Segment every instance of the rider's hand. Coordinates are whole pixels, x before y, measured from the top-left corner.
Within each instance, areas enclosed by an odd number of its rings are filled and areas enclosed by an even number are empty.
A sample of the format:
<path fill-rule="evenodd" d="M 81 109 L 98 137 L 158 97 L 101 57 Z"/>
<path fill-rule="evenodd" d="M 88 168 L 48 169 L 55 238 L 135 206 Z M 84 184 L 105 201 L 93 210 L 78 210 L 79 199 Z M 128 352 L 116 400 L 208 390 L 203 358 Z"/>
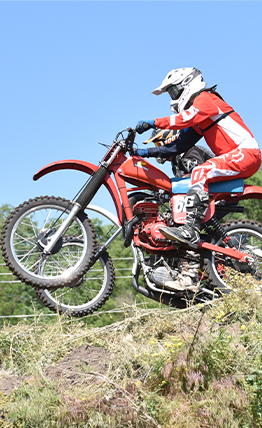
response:
<path fill-rule="evenodd" d="M 152 128 L 156 128 L 154 120 L 143 120 L 138 122 L 136 128 L 135 128 L 139 135 L 146 131 Z"/>
<path fill-rule="evenodd" d="M 146 149 L 141 149 L 137 148 L 139 149 L 134 149 L 133 152 L 134 155 L 137 155 L 141 157 L 148 157 L 148 148 Z"/>

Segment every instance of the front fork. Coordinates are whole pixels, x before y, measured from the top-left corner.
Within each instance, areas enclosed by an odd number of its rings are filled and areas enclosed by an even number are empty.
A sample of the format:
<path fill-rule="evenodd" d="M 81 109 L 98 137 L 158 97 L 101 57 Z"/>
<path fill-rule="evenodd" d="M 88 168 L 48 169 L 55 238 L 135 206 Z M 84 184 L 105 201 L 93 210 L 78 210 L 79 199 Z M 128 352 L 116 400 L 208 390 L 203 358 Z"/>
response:
<path fill-rule="evenodd" d="M 58 229 L 55 234 L 47 239 L 47 245 L 45 245 L 43 252 L 45 255 L 49 255 L 59 239 L 66 232 L 70 226 L 73 220 L 77 214 L 81 209 L 81 207 L 79 204 L 75 203 L 73 207 L 73 208 L 68 215 L 68 216 Z"/>
<path fill-rule="evenodd" d="M 109 167 L 119 152 L 122 148 L 121 145 L 117 145 L 107 160 L 102 161 L 100 166 L 94 173 L 88 181 L 81 192 L 76 201 L 72 203 L 74 205 L 67 218 L 53 235 L 48 238 L 48 243 L 44 247 L 43 251 L 45 255 L 49 255 L 56 244 L 70 226 L 73 220 L 80 210 L 84 210 L 91 201 L 101 186 L 105 177 L 108 172 Z"/>
<path fill-rule="evenodd" d="M 72 202 L 73 206 L 67 217 L 58 229 L 52 236 L 48 238 L 48 243 L 44 247 L 43 253 L 48 256 L 58 241 L 68 229 L 76 216 L 80 210 L 84 210 L 91 201 L 100 187 L 103 180 L 107 173 L 107 169 L 105 166 L 101 166 L 94 174 L 87 183 L 75 202 Z"/>

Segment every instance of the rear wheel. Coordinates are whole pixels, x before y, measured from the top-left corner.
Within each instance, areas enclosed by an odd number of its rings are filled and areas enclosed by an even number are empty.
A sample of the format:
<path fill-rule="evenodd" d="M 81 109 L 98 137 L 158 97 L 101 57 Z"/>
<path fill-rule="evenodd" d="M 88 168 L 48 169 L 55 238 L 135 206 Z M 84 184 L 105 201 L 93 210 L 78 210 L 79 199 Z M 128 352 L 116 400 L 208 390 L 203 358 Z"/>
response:
<path fill-rule="evenodd" d="M 218 253 L 212 252 L 207 253 L 204 262 L 205 279 L 206 279 L 210 287 L 219 289 L 222 293 L 229 293 L 236 283 L 237 276 L 243 278 L 244 280 L 250 278 L 253 284 L 259 288 L 262 284 L 262 227 L 261 223 L 251 222 L 247 220 L 243 221 L 239 220 L 240 221 L 232 221 L 227 223 L 223 226 L 226 232 L 232 239 L 235 247 L 240 251 L 242 251 L 250 255 L 253 259 L 253 261 L 249 263 L 241 262 L 227 256 Z M 222 246 L 227 246 L 220 237 L 214 237 L 213 242 L 214 244 Z"/>

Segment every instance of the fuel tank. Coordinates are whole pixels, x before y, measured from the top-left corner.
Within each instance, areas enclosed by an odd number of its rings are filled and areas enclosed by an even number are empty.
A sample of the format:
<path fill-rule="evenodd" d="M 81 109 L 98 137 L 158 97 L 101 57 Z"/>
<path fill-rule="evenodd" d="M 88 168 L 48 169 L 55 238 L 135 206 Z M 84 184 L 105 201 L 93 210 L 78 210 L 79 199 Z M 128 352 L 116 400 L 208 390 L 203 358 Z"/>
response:
<path fill-rule="evenodd" d="M 137 186 L 141 186 L 147 184 L 152 188 L 156 189 L 162 189 L 168 192 L 171 192 L 171 181 L 169 177 L 159 169 L 150 163 L 145 159 L 138 156 L 134 156 L 127 159 L 121 166 L 118 170 L 119 175 L 123 178 L 128 182 L 132 184 Z"/>

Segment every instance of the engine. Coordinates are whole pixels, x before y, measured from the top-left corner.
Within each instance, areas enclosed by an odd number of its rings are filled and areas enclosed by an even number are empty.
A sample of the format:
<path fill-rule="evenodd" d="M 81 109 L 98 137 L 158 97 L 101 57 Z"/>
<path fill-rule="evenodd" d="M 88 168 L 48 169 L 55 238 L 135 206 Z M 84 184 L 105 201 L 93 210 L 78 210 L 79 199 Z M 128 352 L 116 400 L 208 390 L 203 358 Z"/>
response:
<path fill-rule="evenodd" d="M 179 257 L 166 258 L 152 254 L 145 259 L 145 268 L 146 276 L 149 280 L 149 281 L 157 286 L 162 287 L 166 284 L 167 281 L 172 281 L 176 279 L 181 270 L 181 261 Z"/>
<path fill-rule="evenodd" d="M 133 214 L 139 216 L 144 215 L 145 217 L 145 221 L 153 221 L 157 219 L 158 219 L 158 214 L 159 206 L 157 202 L 151 201 L 150 202 L 144 201 L 138 201 L 133 207 Z"/>
<path fill-rule="evenodd" d="M 177 257 L 171 257 L 167 258 L 162 256 L 152 255 L 145 259 L 145 263 L 143 267 L 145 281 L 150 288 L 153 284 L 157 287 L 166 288 L 173 291 L 182 289 L 178 287 L 188 286 L 187 290 L 193 290 L 200 279 L 200 274 L 202 274 L 199 269 L 199 258 L 188 254 L 189 258 L 185 259 Z"/>
<path fill-rule="evenodd" d="M 171 275 L 167 268 L 163 266 L 159 266 L 159 267 L 149 269 L 148 276 L 149 280 L 157 286 L 161 287 L 165 286 L 166 282 L 169 281 L 173 281 L 174 279 L 178 274 L 178 272 L 174 271 L 173 272 L 173 276 L 171 276 Z"/>
<path fill-rule="evenodd" d="M 141 201 L 136 203 L 133 207 L 133 214 L 142 219 L 138 227 L 140 240 L 143 242 L 149 243 L 154 246 L 166 246 L 167 240 L 162 234 L 159 229 L 163 226 L 168 226 L 163 214 L 160 217 L 159 210 L 159 206 L 157 202 L 151 201 Z"/>

